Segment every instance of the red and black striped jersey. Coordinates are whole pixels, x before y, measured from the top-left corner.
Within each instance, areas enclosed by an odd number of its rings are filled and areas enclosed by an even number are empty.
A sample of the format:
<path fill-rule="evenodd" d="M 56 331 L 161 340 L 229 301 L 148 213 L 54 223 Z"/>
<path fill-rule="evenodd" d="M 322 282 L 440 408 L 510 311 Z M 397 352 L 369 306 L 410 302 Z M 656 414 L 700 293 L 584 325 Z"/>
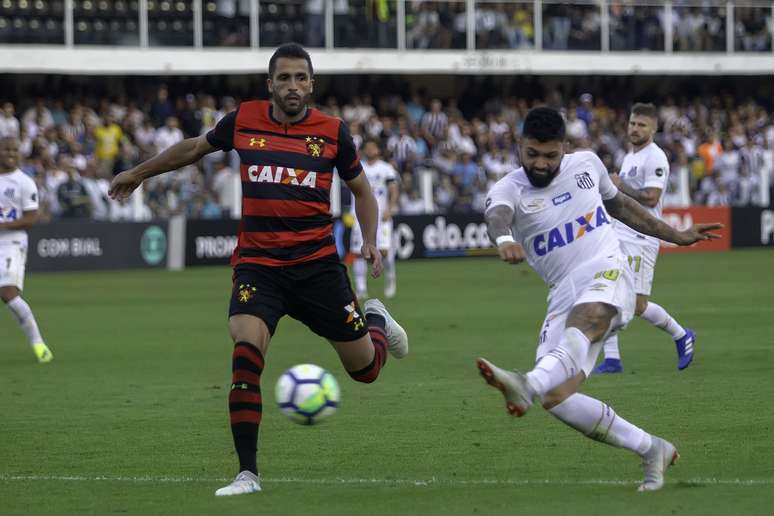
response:
<path fill-rule="evenodd" d="M 242 215 L 237 246 L 231 260 L 232 265 L 250 263 L 271 266 L 285 266 L 312 261 L 336 253 L 330 213 L 330 191 L 334 167 L 343 180 L 352 180 L 363 171 L 352 139 L 345 122 L 308 107 L 305 117 L 296 123 L 285 125 L 273 118 L 271 101 L 251 101 L 241 103 L 236 111 L 228 114 L 205 136 L 210 144 L 225 151 L 234 149 L 239 153 L 242 190 Z"/>

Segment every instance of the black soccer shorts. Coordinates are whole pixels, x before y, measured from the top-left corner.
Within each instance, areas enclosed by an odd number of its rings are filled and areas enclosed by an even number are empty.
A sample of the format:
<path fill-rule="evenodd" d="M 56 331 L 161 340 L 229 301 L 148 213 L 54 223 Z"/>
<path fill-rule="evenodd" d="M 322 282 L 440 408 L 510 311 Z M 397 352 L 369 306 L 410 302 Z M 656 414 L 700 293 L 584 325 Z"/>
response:
<path fill-rule="evenodd" d="M 229 315 L 242 314 L 253 315 L 262 319 L 273 336 L 280 319 L 285 315 L 289 315 L 303 323 L 319 336 L 334 341 L 352 341 L 364 336 L 368 331 L 364 315 L 352 290 L 345 266 L 340 263 L 336 254 L 310 262 L 289 266 L 269 266 L 254 264 L 240 264 L 234 268 L 232 293 L 230 302 Z"/>

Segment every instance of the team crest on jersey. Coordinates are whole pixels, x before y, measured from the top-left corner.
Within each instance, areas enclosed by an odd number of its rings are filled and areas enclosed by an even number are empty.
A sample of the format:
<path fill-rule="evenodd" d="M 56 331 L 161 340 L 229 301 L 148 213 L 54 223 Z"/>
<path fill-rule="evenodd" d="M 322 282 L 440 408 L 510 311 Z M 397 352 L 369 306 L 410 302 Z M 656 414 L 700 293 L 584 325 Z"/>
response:
<path fill-rule="evenodd" d="M 355 302 L 351 302 L 351 303 L 345 306 L 344 308 L 347 313 L 346 324 L 352 324 L 355 330 L 361 329 L 365 324 L 362 318 L 358 312 L 356 306 Z"/>
<path fill-rule="evenodd" d="M 240 284 L 238 292 L 238 299 L 240 303 L 247 303 L 255 296 L 257 289 L 249 284 Z"/>
<path fill-rule="evenodd" d="M 596 185 L 588 172 L 584 172 L 580 174 L 575 174 L 576 182 L 578 186 L 583 189 L 591 189 Z"/>
<path fill-rule="evenodd" d="M 4 194 L 6 197 L 11 199 L 14 198 L 15 190 L 12 188 L 7 188 L 4 192 Z"/>
<path fill-rule="evenodd" d="M 325 143 L 325 140 L 320 137 L 310 136 L 306 138 L 306 142 L 307 150 L 310 155 L 315 158 L 321 157 L 323 155 Z"/>
<path fill-rule="evenodd" d="M 635 166 L 628 171 L 628 176 L 631 177 L 635 176 L 637 173 L 637 167 Z"/>

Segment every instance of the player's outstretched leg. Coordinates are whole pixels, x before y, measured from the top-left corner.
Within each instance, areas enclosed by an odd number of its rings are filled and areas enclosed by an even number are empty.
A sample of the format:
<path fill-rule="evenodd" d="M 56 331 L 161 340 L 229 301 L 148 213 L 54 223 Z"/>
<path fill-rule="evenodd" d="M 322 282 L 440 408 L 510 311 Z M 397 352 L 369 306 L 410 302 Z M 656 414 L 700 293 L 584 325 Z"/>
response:
<path fill-rule="evenodd" d="M 17 321 L 20 327 L 26 336 L 33 351 L 39 363 L 46 363 L 53 360 L 53 354 L 43 341 L 38 325 L 30 307 L 26 301 L 19 294 L 19 290 L 15 287 L 0 287 L 0 296 Z"/>
<path fill-rule="evenodd" d="M 261 377 L 264 366 L 264 353 L 268 348 L 271 334 L 265 322 L 257 316 L 246 314 L 234 314 L 229 319 L 229 328 L 234 344 L 232 355 L 232 380 L 228 398 L 231 429 L 235 448 L 239 462 L 239 472 L 234 481 L 228 485 L 216 491 L 216 496 L 231 496 L 257 492 L 261 490 L 256 461 L 258 431 L 262 417 Z"/>
<path fill-rule="evenodd" d="M 686 368 L 691 364 L 694 354 L 694 349 L 696 334 L 691 330 L 683 327 L 661 306 L 652 302 L 648 302 L 646 307 L 640 317 L 650 322 L 657 327 L 670 334 L 675 343 L 678 359 L 678 369 L 682 370 Z"/>
<path fill-rule="evenodd" d="M 367 262 L 360 256 L 357 254 L 353 262 L 353 273 L 355 284 L 355 289 L 356 297 L 360 300 L 367 299 L 368 295 L 367 290 Z"/>
<path fill-rule="evenodd" d="M 550 395 L 543 398 L 543 405 L 553 416 L 592 439 L 609 445 L 630 450 L 641 457 L 644 479 L 639 487 L 639 491 L 650 491 L 660 489 L 664 482 L 664 474 L 668 466 L 675 464 L 680 455 L 672 444 L 656 436 L 653 436 L 619 416 L 611 407 L 601 401 L 576 392 L 557 404 Z"/>
<path fill-rule="evenodd" d="M 623 369 L 618 342 L 618 335 L 615 334 L 608 337 L 603 346 L 605 360 L 593 370 L 593 374 L 609 374 L 622 373 Z"/>

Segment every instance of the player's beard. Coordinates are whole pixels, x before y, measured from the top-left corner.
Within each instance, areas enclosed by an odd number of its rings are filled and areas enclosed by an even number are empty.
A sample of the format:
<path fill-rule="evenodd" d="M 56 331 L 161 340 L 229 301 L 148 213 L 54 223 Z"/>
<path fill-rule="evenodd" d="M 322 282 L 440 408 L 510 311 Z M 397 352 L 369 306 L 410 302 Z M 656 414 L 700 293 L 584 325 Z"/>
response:
<path fill-rule="evenodd" d="M 648 140 L 649 139 L 645 137 L 640 135 L 634 136 L 630 135 L 629 140 L 632 145 L 636 147 L 643 146 Z"/>
<path fill-rule="evenodd" d="M 287 117 L 294 117 L 304 111 L 310 100 L 312 94 L 302 95 L 298 95 L 299 100 L 293 108 L 288 105 L 288 95 L 283 98 L 273 93 L 273 98 L 276 105 L 284 112 Z"/>
<path fill-rule="evenodd" d="M 533 186 L 537 188 L 543 188 L 549 185 L 552 181 L 558 174 L 560 166 L 556 167 L 553 171 L 544 176 L 536 176 L 532 170 L 525 165 L 523 165 L 526 175 L 528 179 Z"/>

